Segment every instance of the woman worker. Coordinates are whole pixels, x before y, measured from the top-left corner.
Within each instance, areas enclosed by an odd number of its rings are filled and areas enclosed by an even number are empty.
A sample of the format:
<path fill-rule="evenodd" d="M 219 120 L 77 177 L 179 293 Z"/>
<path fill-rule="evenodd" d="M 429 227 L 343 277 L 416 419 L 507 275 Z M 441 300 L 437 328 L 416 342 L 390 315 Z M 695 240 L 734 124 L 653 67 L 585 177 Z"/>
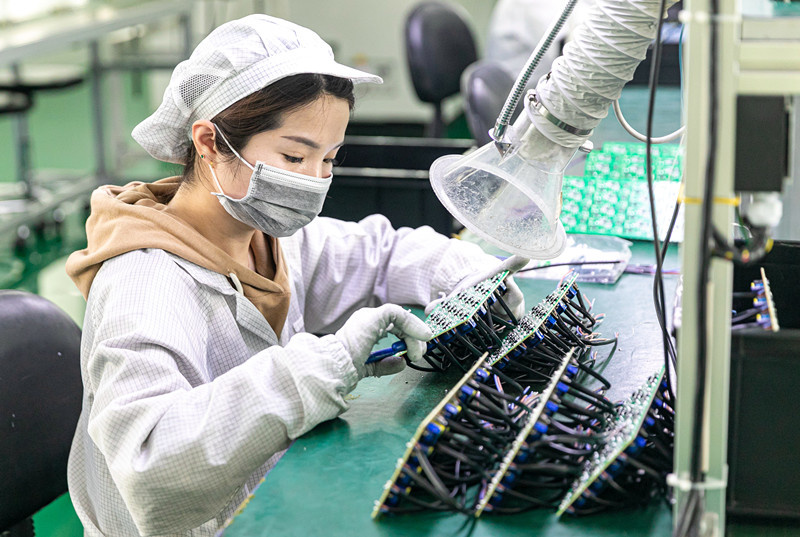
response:
<path fill-rule="evenodd" d="M 395 304 L 426 304 L 480 274 L 487 278 L 500 270 L 497 260 L 473 245 L 446 238 L 427 228 L 394 230 L 383 216 L 374 215 L 356 223 L 318 217 L 332 177 L 332 167 L 353 108 L 353 83 L 380 82 L 380 78 L 336 63 L 330 48 L 312 31 L 274 17 L 254 15 L 218 27 L 175 69 L 160 107 L 133 130 L 133 137 L 156 159 L 185 165 L 183 176 L 119 187 L 103 187 L 92 193 L 87 248 L 70 256 L 66 269 L 87 299 L 81 354 L 85 401 L 69 459 L 69 490 L 87 535 L 213 535 L 298 436 L 347 410 L 345 397 L 362 377 L 397 373 L 406 363 L 396 357 L 365 366 L 372 347 L 388 330 L 407 342 L 409 360 L 420 359 L 431 333 L 421 320 Z M 521 294 L 512 281 L 507 299 L 518 312 L 524 308 Z"/>

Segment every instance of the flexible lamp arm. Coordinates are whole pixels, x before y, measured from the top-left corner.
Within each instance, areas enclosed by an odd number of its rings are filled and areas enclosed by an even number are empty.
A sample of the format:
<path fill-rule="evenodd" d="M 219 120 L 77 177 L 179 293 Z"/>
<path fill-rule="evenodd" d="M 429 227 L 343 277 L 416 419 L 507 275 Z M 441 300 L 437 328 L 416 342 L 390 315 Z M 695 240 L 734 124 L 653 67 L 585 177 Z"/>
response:
<path fill-rule="evenodd" d="M 552 23 L 544 37 L 539 42 L 527 61 L 523 69 L 519 74 L 506 100 L 493 130 L 490 134 L 491 138 L 498 144 L 504 144 L 503 139 L 513 113 L 532 74 L 536 69 L 542 58 L 549 49 L 579 0 L 569 0 L 558 19 Z"/>

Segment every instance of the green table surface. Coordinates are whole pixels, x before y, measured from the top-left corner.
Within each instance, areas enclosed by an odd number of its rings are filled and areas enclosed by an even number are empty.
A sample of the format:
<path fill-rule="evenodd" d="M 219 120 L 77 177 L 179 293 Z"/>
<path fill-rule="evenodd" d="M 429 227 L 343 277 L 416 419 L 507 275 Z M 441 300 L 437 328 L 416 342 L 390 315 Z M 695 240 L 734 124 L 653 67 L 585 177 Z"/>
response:
<path fill-rule="evenodd" d="M 350 396 L 352 406 L 341 417 L 320 425 L 296 441 L 224 532 L 224 536 L 382 536 L 423 535 L 526 536 L 535 535 L 558 536 L 586 535 L 599 536 L 667 536 L 671 530 L 671 514 L 665 502 L 657 502 L 647 509 L 604 514 L 580 519 L 568 517 L 558 520 L 553 513 L 541 510 L 513 516 L 484 515 L 471 526 L 472 520 L 462 515 L 429 513 L 370 519 L 372 508 L 419 424 L 457 381 L 458 375 L 422 373 L 407 369 L 396 376 L 364 379 Z M 619 334 L 619 343 L 615 354 L 604 369 L 604 374 L 613 383 L 609 396 L 615 400 L 626 397 L 663 364 L 661 341 L 652 301 L 652 275 L 624 274 L 615 285 L 580 283 L 579 288 L 591 299 L 595 299 L 594 311 L 608 314 L 598 330 L 604 335 Z M 557 287 L 557 281 L 517 278 L 530 308 Z M 632 245 L 633 263 L 651 263 L 654 257 L 652 243 L 639 242 Z M 666 276 L 667 299 L 670 306 L 678 276 Z M 673 246 L 666 259 L 665 268 L 676 268 L 678 262 L 677 247 Z"/>

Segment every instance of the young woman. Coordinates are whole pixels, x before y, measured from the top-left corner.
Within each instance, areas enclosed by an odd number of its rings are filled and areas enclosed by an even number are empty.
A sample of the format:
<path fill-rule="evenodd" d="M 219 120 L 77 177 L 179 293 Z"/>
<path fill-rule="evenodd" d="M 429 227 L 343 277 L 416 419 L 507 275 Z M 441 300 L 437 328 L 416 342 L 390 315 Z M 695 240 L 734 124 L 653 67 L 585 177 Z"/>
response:
<path fill-rule="evenodd" d="M 88 535 L 212 535 L 276 462 L 294 438 L 347 409 L 344 397 L 362 377 L 396 373 L 405 366 L 400 358 L 364 365 L 373 346 L 388 330 L 406 341 L 410 360 L 420 358 L 431 333 L 421 320 L 395 304 L 425 305 L 483 271 L 487 277 L 498 270 L 498 262 L 475 246 L 440 236 L 428 228 L 394 230 L 383 216 L 373 215 L 358 223 L 318 218 L 353 105 L 353 82 L 380 82 L 379 78 L 335 63 L 330 48 L 312 31 L 273 17 L 254 15 L 222 25 L 200 43 L 190 58 L 176 67 L 160 107 L 134 130 L 133 136 L 154 158 L 186 165 L 182 177 L 98 189 L 92 196 L 92 213 L 87 222 L 88 248 L 71 255 L 66 269 L 87 298 L 82 347 L 84 404 L 70 456 L 69 483 L 73 502 Z M 512 285 L 511 305 L 522 308 L 521 293 Z"/>

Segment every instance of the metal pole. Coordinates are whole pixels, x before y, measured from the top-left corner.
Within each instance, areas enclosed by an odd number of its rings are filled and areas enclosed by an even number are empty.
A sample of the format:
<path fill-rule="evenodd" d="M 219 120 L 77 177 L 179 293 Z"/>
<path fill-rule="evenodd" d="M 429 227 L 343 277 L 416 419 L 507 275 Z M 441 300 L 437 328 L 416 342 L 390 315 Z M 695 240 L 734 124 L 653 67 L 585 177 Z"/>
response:
<path fill-rule="evenodd" d="M 109 176 L 106 166 L 106 151 L 104 127 L 102 79 L 102 66 L 100 61 L 99 44 L 97 40 L 93 40 L 89 43 L 90 57 L 90 69 L 92 76 L 91 84 L 93 124 L 94 130 L 96 167 L 95 171 L 97 183 L 100 184 L 108 182 Z"/>
<path fill-rule="evenodd" d="M 710 58 L 710 39 L 709 0 L 686 0 L 687 45 L 685 93 L 687 134 L 685 172 L 685 238 L 681 250 L 683 279 L 682 320 L 679 336 L 676 423 L 675 473 L 679 484 L 688 485 L 692 455 L 692 432 L 697 410 L 694 405 L 695 373 L 698 357 L 698 337 L 707 337 L 707 357 L 702 452 L 705 482 L 698 485 L 704 489 L 704 517 L 702 535 L 724 536 L 727 471 L 727 446 L 732 266 L 729 261 L 714 260 L 711 265 L 708 283 L 700 281 L 699 269 L 702 215 L 700 200 L 704 193 L 709 131 L 709 73 L 716 68 L 718 75 L 717 93 L 718 121 L 716 126 L 717 146 L 715 168 L 714 199 L 733 199 L 733 168 L 735 121 L 735 76 L 734 71 L 736 30 L 733 20 L 736 9 L 734 0 L 720 0 L 719 5 L 717 58 Z M 712 222 L 722 234 L 730 238 L 734 207 L 728 204 L 715 202 L 712 209 Z M 698 287 L 702 284 L 708 301 L 707 334 L 697 334 Z M 676 489 L 677 498 L 675 524 L 680 524 L 679 514 L 688 496 L 688 489 Z"/>
<path fill-rule="evenodd" d="M 32 169 L 30 159 L 30 137 L 27 116 L 27 112 L 24 111 L 14 114 L 13 126 L 15 141 L 16 141 L 15 148 L 17 167 L 17 182 L 23 186 L 23 195 L 25 199 L 33 200 Z M 12 77 L 15 84 L 22 84 L 21 76 L 19 64 L 15 63 L 11 65 Z"/>
<path fill-rule="evenodd" d="M 193 50 L 192 27 L 192 18 L 190 12 L 186 12 L 180 16 L 180 23 L 183 29 L 183 34 L 184 58 L 189 58 Z"/>

